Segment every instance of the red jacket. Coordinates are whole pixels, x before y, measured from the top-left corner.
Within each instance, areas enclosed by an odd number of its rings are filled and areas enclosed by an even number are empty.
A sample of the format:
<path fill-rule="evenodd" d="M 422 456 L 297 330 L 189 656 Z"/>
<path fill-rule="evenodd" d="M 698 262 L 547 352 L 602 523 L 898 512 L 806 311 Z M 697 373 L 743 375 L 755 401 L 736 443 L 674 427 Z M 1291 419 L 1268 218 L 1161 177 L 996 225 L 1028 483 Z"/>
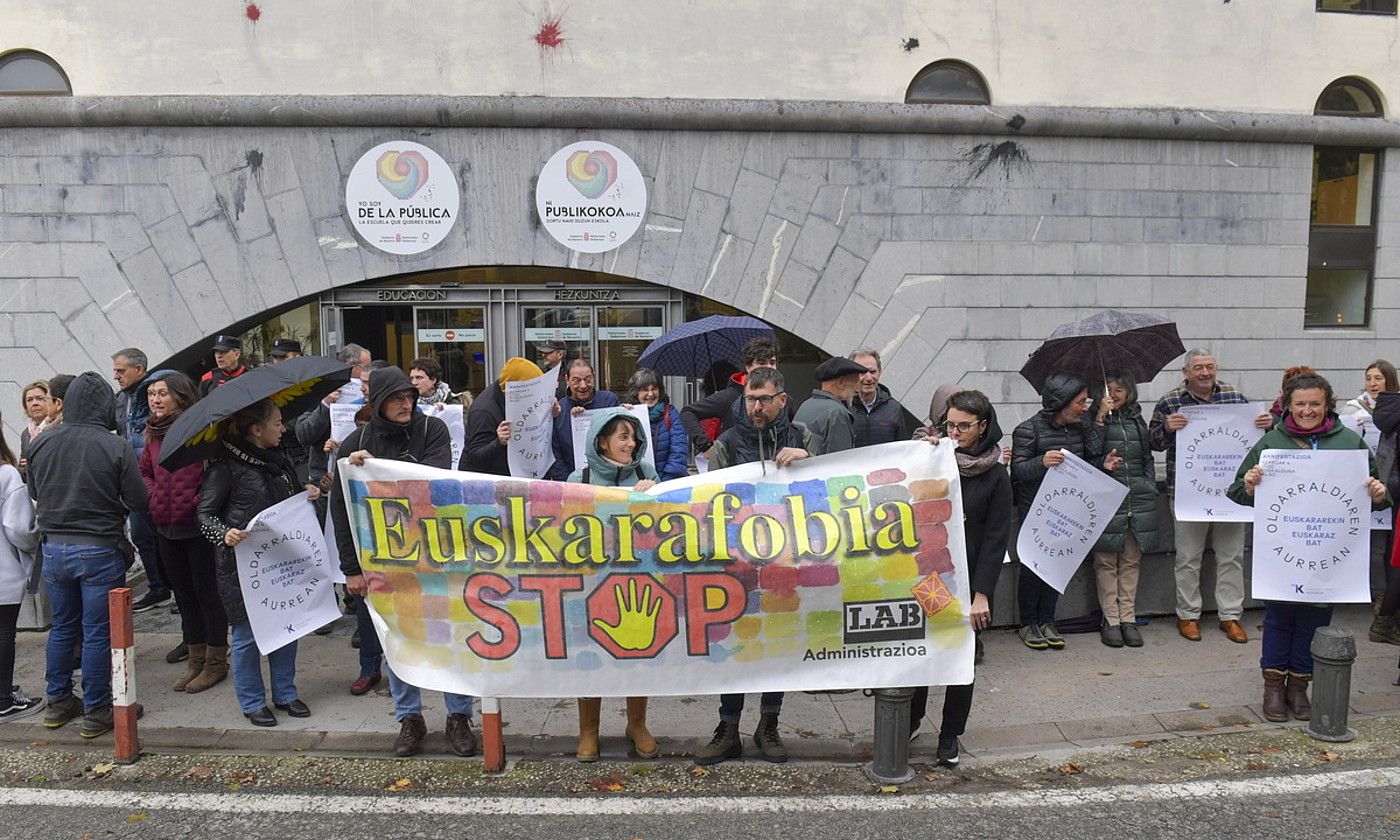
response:
<path fill-rule="evenodd" d="M 184 466 L 172 472 L 158 465 L 164 438 L 149 437 L 140 457 L 139 468 L 149 496 L 149 514 L 154 525 L 158 527 L 197 527 L 196 512 L 203 477 L 204 467 L 202 462 Z"/>

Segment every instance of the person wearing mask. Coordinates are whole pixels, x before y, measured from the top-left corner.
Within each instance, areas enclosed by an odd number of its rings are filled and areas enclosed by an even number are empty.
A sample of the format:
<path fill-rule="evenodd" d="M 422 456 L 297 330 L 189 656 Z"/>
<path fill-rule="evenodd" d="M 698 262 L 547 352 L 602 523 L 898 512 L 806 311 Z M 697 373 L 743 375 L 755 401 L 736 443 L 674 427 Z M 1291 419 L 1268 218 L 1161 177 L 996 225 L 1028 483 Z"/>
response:
<path fill-rule="evenodd" d="M 702 421 L 717 420 L 720 425 L 720 434 L 732 426 L 736 417 L 746 410 L 738 404 L 742 397 L 747 374 L 758 368 L 763 367 L 777 369 L 780 348 L 774 338 L 761 337 L 750 340 L 740 350 L 743 371 L 732 374 L 729 384 L 706 397 L 681 409 L 681 419 L 692 445 L 697 453 L 707 453 L 714 442 L 702 427 Z M 789 404 L 789 421 L 793 416 L 795 409 Z"/>
<path fill-rule="evenodd" d="M 26 419 L 26 426 L 20 431 L 20 451 L 18 466 L 22 476 L 26 475 L 28 450 L 31 442 L 41 429 L 49 413 L 50 401 L 48 381 L 40 380 L 27 384 L 22 391 L 22 406 Z"/>
<path fill-rule="evenodd" d="M 689 444 L 677 409 L 671 405 L 662 380 L 654 371 L 640 367 L 629 380 L 626 401 L 629 405 L 645 405 L 649 410 L 652 453 L 660 481 L 664 481 L 685 476 L 689 474 Z"/>
<path fill-rule="evenodd" d="M 572 416 L 587 410 L 620 406 L 620 399 L 610 391 L 600 391 L 596 389 L 594 368 L 586 360 L 576 359 L 568 365 L 568 393 L 560 402 L 560 412 L 555 419 L 552 443 L 555 459 L 546 477 L 556 481 L 564 481 L 574 468 L 575 460 L 573 437 Z"/>
<path fill-rule="evenodd" d="M 216 548 L 215 567 L 218 591 L 231 629 L 231 661 L 235 692 L 244 716 L 257 727 L 277 726 L 277 718 L 267 704 L 261 668 L 261 654 L 246 611 L 238 575 L 235 547 L 248 536 L 247 525 L 256 514 L 300 492 L 303 488 L 279 444 L 285 429 L 278 406 L 268 399 L 235 412 L 225 423 L 220 457 L 209 462 L 204 473 L 197 510 L 200 533 Z M 310 717 L 311 711 L 299 697 L 295 684 L 297 644 L 295 640 L 267 654 L 273 707 L 297 718 Z M 319 488 L 305 487 L 313 500 L 319 495 Z"/>
<path fill-rule="evenodd" d="M 30 698 L 13 682 L 16 651 L 16 633 L 21 603 L 26 590 L 30 585 L 34 570 L 33 552 L 38 548 L 40 537 L 37 527 L 33 505 L 17 467 L 18 460 L 10 448 L 2 430 L 0 430 L 0 722 L 24 718 L 39 711 L 44 705 L 43 698 Z"/>
<path fill-rule="evenodd" d="M 1265 719 L 1279 723 L 1288 719 L 1290 712 L 1295 720 L 1310 720 L 1310 702 L 1306 692 L 1313 673 L 1312 641 L 1317 629 L 1330 624 L 1333 605 L 1303 602 L 1265 601 L 1261 662 L 1264 687 L 1262 709 Z M 1248 453 L 1226 495 L 1238 504 L 1253 507 L 1264 469 L 1259 465 L 1261 453 L 1267 450 L 1369 450 L 1363 439 L 1338 421 L 1332 387 L 1324 377 L 1313 373 L 1296 375 L 1288 380 L 1281 397 L 1286 412 L 1282 420 L 1262 437 Z M 1377 478 L 1376 459 L 1368 454 L 1369 474 L 1365 485 L 1374 510 L 1384 509 L 1392 503 L 1384 483 Z"/>
<path fill-rule="evenodd" d="M 215 368 L 202 376 L 199 383 L 200 397 L 206 396 L 215 388 L 247 372 L 248 368 L 242 362 L 242 342 L 238 337 L 227 335 L 218 335 L 213 346 Z"/>
<path fill-rule="evenodd" d="M 459 470 L 502 476 L 510 476 L 507 447 L 510 439 L 510 426 L 505 417 L 505 391 L 507 382 L 535 380 L 543 374 L 539 367 L 527 359 L 514 356 L 503 365 L 496 384 L 488 386 L 472 404 L 465 417 L 465 442 L 458 466 Z"/>
<path fill-rule="evenodd" d="M 419 357 L 410 363 L 409 377 L 417 392 L 417 405 L 426 408 L 448 404 L 452 396 L 451 386 L 443 378 L 443 370 L 436 360 L 428 357 Z"/>
<path fill-rule="evenodd" d="M 44 536 L 42 546 L 42 575 L 54 615 L 46 646 L 47 707 L 43 725 L 57 729 L 82 714 L 81 736 L 92 739 L 113 729 L 108 592 L 125 584 L 125 561 L 119 549 L 129 512 L 147 510 L 147 494 L 130 441 L 115 435 L 114 394 L 103 376 L 89 370 L 66 384 L 50 381 L 51 392 L 60 391 L 61 424 L 40 434 L 31 444 L 28 489 L 36 504 L 39 529 Z M 73 695 L 74 650 L 81 639 L 82 700 Z"/>
<path fill-rule="evenodd" d="M 794 419 L 807 427 L 811 433 L 821 440 L 823 452 L 829 453 L 849 450 L 855 446 L 854 419 L 849 403 L 857 392 L 860 378 L 868 373 L 868 368 L 843 357 L 833 357 L 816 366 L 815 373 L 819 386 L 799 408 Z"/>
<path fill-rule="evenodd" d="M 1105 447 L 1120 454 L 1122 461 L 1112 473 L 1116 480 L 1128 487 L 1128 495 L 1110 520 L 1093 549 L 1093 560 L 1100 606 L 1104 616 L 1101 628 L 1101 641 L 1110 648 L 1141 647 L 1144 642 L 1136 624 L 1135 604 L 1143 552 L 1155 550 L 1159 537 L 1155 464 L 1135 385 L 1127 375 L 1110 374 L 1105 378 L 1106 393 L 1097 395 L 1099 406 L 1094 422 L 1104 431 Z"/>
<path fill-rule="evenodd" d="M 1074 375 L 1055 373 L 1047 377 L 1041 391 L 1043 409 L 1016 427 L 1013 433 L 1011 476 L 1019 522 L 1024 524 L 1040 486 L 1050 469 L 1064 462 L 1064 449 L 1110 473 L 1118 468 L 1122 460 L 1115 451 L 1104 454 L 1103 430 L 1092 423 L 1086 415 L 1092 403 L 1084 382 Z M 1054 624 L 1059 593 L 1023 564 L 1019 572 L 1017 593 L 1021 627 L 1019 633 L 1025 647 L 1038 651 L 1063 649 L 1067 645 Z"/>
<path fill-rule="evenodd" d="M 713 467 L 719 469 L 738 464 L 772 461 L 777 470 L 822 452 L 817 438 L 799 422 L 789 420 L 784 376 L 775 368 L 755 367 L 746 377 L 742 402 L 744 410 L 735 420 L 735 425 L 720 435 L 709 452 Z M 695 751 L 694 762 L 702 767 L 742 756 L 743 744 L 738 731 L 746 696 L 739 693 L 722 694 L 719 711 L 720 721 L 710 741 Z M 780 763 L 788 761 L 788 752 L 779 735 L 778 724 L 784 692 L 764 692 L 760 699 L 760 719 L 752 738 L 765 761 Z"/>
<path fill-rule="evenodd" d="M 978 390 L 957 391 L 948 399 L 942 421 L 948 443 L 953 444 L 960 478 L 968 575 L 973 598 L 968 618 L 977 635 L 990 626 L 991 604 L 1007 548 L 1013 518 L 1012 491 L 1008 469 L 1002 464 L 1000 440 L 1003 435 L 991 402 Z M 954 767 L 960 762 L 958 738 L 964 733 L 973 700 L 973 684 L 946 686 L 936 756 L 938 763 Z M 928 686 L 916 687 L 910 710 L 910 738 L 914 738 L 927 711 Z M 930 437 L 929 442 L 941 446 L 939 437 Z"/>
<path fill-rule="evenodd" d="M 868 372 L 861 374 L 855 398 L 850 402 L 854 418 L 855 446 L 860 447 L 890 442 L 908 440 L 910 435 L 905 419 L 903 407 L 893 399 L 889 389 L 880 384 L 882 365 L 879 351 L 872 348 L 861 348 L 851 353 L 848 358 L 857 364 L 865 367 Z"/>
<path fill-rule="evenodd" d="M 193 381 L 178 371 L 156 371 L 146 381 L 141 389 L 151 409 L 145 430 L 146 443 L 138 459 L 141 474 L 148 492 L 150 518 L 153 526 L 163 568 L 167 571 L 180 611 L 182 638 L 189 654 L 186 672 L 172 685 L 175 692 L 199 693 L 223 681 L 228 675 L 228 623 L 218 590 L 214 546 L 199 533 L 197 512 L 204 473 L 204 462 L 190 464 L 172 471 L 159 465 L 166 431 L 198 398 Z"/>
<path fill-rule="evenodd" d="M 369 405 L 373 414 L 367 424 L 355 430 L 340 445 L 350 464 L 361 467 L 370 457 L 404 461 L 445 469 L 451 469 L 451 437 L 444 421 L 415 410 L 418 391 L 402 370 L 393 366 L 371 372 L 369 379 Z M 393 747 L 395 755 L 406 758 L 418 753 L 427 730 L 422 711 L 421 689 L 400 679 L 386 661 L 387 674 L 401 731 Z M 361 598 L 368 596 L 368 584 L 356 551 L 341 481 L 332 484 L 331 510 L 347 591 Z M 444 692 L 443 696 L 447 710 L 446 736 L 453 753 L 464 757 L 476 754 L 477 738 L 471 727 L 473 697 Z"/>
<path fill-rule="evenodd" d="M 657 472 L 642 459 L 638 449 L 644 442 L 642 429 L 638 420 L 624 408 L 603 409 L 591 417 L 589 431 L 585 438 L 587 466 L 571 473 L 568 478 L 569 482 L 615 487 L 628 487 L 638 491 L 648 490 L 657 483 Z M 579 739 L 576 757 L 579 762 L 596 762 L 600 755 L 599 739 L 601 698 L 578 698 Z M 647 727 L 646 717 L 648 697 L 626 697 L 627 722 L 625 733 L 638 757 L 648 759 L 659 756 L 659 747 Z"/>

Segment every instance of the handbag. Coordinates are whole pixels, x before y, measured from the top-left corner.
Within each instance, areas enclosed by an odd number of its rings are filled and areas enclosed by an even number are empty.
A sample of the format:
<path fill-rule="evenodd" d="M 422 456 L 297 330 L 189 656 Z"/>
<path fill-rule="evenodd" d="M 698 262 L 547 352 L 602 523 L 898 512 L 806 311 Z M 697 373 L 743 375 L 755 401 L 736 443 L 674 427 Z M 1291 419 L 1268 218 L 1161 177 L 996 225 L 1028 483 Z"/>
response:
<path fill-rule="evenodd" d="M 52 624 L 52 612 L 47 589 L 42 583 L 42 554 L 34 558 L 31 575 L 22 594 L 16 628 L 22 631 L 47 631 Z"/>

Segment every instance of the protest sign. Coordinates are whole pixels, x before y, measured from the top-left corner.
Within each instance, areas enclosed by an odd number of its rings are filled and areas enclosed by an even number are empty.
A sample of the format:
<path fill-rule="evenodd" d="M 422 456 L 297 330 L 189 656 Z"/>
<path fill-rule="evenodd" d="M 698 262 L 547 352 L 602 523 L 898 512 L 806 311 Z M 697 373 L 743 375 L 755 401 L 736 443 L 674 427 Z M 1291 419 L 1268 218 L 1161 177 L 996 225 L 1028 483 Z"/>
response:
<path fill-rule="evenodd" d="M 1243 459 L 1264 433 L 1254 423 L 1257 416 L 1265 410 L 1261 404 L 1212 404 L 1183 406 L 1180 411 L 1188 420 L 1187 426 L 1176 432 L 1176 453 L 1174 514 L 1177 521 L 1203 521 L 1248 522 L 1253 518 L 1250 509 L 1230 501 L 1225 495 Z"/>
<path fill-rule="evenodd" d="M 235 546 L 236 561 L 242 595 L 250 624 L 260 652 L 265 655 L 339 618 L 332 577 L 332 564 L 338 565 L 328 553 L 322 526 L 307 493 L 303 492 L 262 511 L 249 522 L 245 539 Z"/>
<path fill-rule="evenodd" d="M 424 408 L 424 413 L 428 416 L 436 417 L 443 420 L 448 429 L 451 443 L 451 464 L 454 469 L 460 462 L 465 441 L 464 407 L 459 404 L 441 404 Z"/>
<path fill-rule="evenodd" d="M 572 437 L 574 456 L 574 469 L 579 470 L 587 466 L 587 451 L 585 440 L 592 418 L 597 412 L 607 409 L 594 409 L 580 412 L 572 416 Z M 641 460 L 655 468 L 654 456 L 651 440 L 650 420 L 647 405 L 634 405 L 630 411 L 640 422 L 643 440 L 638 442 L 638 448 Z"/>
<path fill-rule="evenodd" d="M 342 442 L 356 429 L 355 416 L 364 405 L 349 405 L 338 402 L 329 406 L 331 426 L 330 438 L 338 443 Z"/>
<path fill-rule="evenodd" d="M 505 418 L 510 424 L 510 436 L 507 455 L 511 476 L 523 478 L 542 478 L 553 464 L 554 456 L 552 448 L 553 410 L 558 379 L 557 374 L 552 370 L 532 380 L 507 382 L 505 393 Z"/>
<path fill-rule="evenodd" d="M 1377 452 L 1381 436 L 1380 431 L 1369 414 L 1359 413 L 1357 414 L 1344 415 L 1339 418 L 1343 425 L 1360 435 L 1366 443 L 1372 454 Z"/>
<path fill-rule="evenodd" d="M 369 578 L 371 611 L 395 674 L 420 687 L 475 695 L 515 697 L 674 695 L 967 683 L 972 677 L 972 636 L 959 480 L 952 448 L 903 441 L 805 460 L 783 468 L 754 463 L 665 482 L 642 494 L 623 488 L 466 475 L 385 459 L 370 459 L 361 468 L 342 463 L 344 487 L 361 564 Z"/>
<path fill-rule="evenodd" d="M 1369 475 L 1368 457 L 1365 450 L 1268 450 L 1261 453 L 1259 464 L 1263 474 L 1254 496 L 1252 596 L 1257 599 L 1319 603 L 1364 603 L 1370 601 L 1369 576 L 1370 553 L 1369 516 L 1371 501 L 1364 486 Z"/>
<path fill-rule="evenodd" d="M 1017 551 L 1020 562 L 1032 570 L 1047 584 L 1062 593 L 1077 569 L 1088 554 L 1127 494 L 1127 487 L 1071 452 L 1062 449 L 1065 459 L 1062 463 L 1049 469 L 1038 490 L 1030 511 L 1021 526 L 1017 541 Z"/>

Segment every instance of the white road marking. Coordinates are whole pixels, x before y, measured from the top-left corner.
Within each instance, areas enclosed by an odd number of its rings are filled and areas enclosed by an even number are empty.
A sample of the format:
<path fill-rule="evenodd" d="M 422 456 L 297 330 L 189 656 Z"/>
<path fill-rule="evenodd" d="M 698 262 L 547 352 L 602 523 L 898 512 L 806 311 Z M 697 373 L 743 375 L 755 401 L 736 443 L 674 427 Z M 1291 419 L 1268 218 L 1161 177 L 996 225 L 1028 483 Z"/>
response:
<path fill-rule="evenodd" d="M 1214 800 L 1260 797 L 1272 798 L 1344 790 L 1369 790 L 1400 786 L 1399 767 L 1235 780 L 1203 781 L 1147 785 L 1137 784 L 1075 789 L 957 794 L 866 795 L 637 798 L 602 798 L 471 796 L 416 797 L 345 795 L 320 796 L 258 793 L 187 793 L 91 791 L 18 787 L 0 789 L 0 806 L 196 811 L 245 814 L 315 813 L 343 815 L 610 816 L 674 815 L 725 813 L 870 812 L 964 809 L 1065 807 L 1193 799 Z"/>

